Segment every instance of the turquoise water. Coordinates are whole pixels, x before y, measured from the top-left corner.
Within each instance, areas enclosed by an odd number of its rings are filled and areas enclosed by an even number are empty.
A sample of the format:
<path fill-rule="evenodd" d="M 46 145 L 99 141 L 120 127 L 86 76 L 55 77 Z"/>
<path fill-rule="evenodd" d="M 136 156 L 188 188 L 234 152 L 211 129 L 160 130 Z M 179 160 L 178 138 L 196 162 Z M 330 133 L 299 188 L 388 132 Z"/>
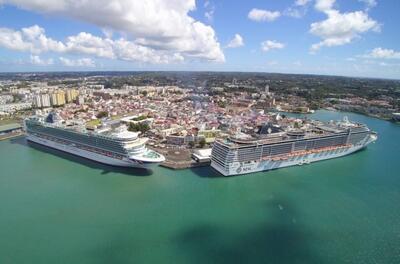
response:
<path fill-rule="evenodd" d="M 115 169 L 34 145 L 27 145 L 23 139 L 0 142 L 0 263 L 226 263 L 400 263 L 400 126 L 395 124 L 354 114 L 347 114 L 350 119 L 366 123 L 379 134 L 379 140 L 365 150 L 343 158 L 320 162 L 305 166 L 287 168 L 237 177 L 223 178 L 210 168 L 176 171 L 160 168 L 151 173 L 135 170 Z M 342 118 L 343 113 L 319 111 L 313 117 L 326 120 Z"/>

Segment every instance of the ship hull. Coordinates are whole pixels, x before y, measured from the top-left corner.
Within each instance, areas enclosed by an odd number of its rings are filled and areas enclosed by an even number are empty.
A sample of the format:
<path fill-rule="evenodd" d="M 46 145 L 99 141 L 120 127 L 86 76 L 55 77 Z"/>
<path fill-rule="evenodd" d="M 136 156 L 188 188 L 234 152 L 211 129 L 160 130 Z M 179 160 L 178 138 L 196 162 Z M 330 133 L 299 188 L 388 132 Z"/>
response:
<path fill-rule="evenodd" d="M 264 171 L 293 166 L 304 166 L 314 162 L 337 158 L 345 156 L 351 154 L 364 148 L 369 144 L 375 141 L 377 139 L 375 137 L 371 137 L 359 145 L 352 146 L 345 148 L 340 148 L 333 150 L 322 151 L 317 153 L 308 154 L 293 156 L 286 159 L 276 160 L 271 159 L 259 161 L 253 161 L 248 163 L 242 162 L 234 162 L 229 165 L 227 170 L 215 162 L 211 161 L 211 166 L 220 173 L 225 176 L 230 176 L 246 174 Z"/>
<path fill-rule="evenodd" d="M 151 163 L 147 163 L 141 164 L 134 160 L 126 158 L 120 159 L 109 157 L 99 154 L 82 149 L 76 147 L 71 144 L 71 145 L 62 144 L 57 142 L 40 137 L 36 136 L 32 134 L 27 134 L 26 139 L 29 141 L 49 147 L 55 149 L 72 154 L 77 156 L 91 160 L 104 164 L 121 167 L 129 167 L 145 169 L 149 169 L 158 164 Z"/>

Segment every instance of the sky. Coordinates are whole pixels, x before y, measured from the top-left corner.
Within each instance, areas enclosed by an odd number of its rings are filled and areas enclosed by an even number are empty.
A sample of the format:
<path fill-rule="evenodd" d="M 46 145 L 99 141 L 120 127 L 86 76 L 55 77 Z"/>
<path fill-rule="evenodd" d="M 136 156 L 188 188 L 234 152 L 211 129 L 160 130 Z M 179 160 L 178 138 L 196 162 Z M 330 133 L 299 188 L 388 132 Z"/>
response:
<path fill-rule="evenodd" d="M 0 0 L 0 72 L 31 71 L 138 71 L 148 70 L 223 71 L 242 71 L 315 74 L 400 79 L 400 35 L 398 29 L 400 22 L 400 1 L 396 0 L 253 0 L 242 1 L 214 0 L 142 0 Z"/>

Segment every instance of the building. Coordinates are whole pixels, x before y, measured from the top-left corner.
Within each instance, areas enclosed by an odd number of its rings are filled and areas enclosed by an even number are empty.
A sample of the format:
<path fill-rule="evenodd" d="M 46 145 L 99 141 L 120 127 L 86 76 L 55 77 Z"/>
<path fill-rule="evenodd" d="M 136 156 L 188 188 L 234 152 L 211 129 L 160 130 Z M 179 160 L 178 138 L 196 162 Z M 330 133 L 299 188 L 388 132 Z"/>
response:
<path fill-rule="evenodd" d="M 269 95 L 269 85 L 266 85 L 265 88 L 265 92 L 264 90 L 265 94 Z"/>
<path fill-rule="evenodd" d="M 60 90 L 53 92 L 51 95 L 51 105 L 54 106 L 60 106 L 65 105 L 66 102 L 65 97 L 65 92 L 61 90 Z"/>
<path fill-rule="evenodd" d="M 77 104 L 82 105 L 83 105 L 85 101 L 83 96 L 81 95 L 79 95 L 76 100 L 77 102 Z"/>
<path fill-rule="evenodd" d="M 222 87 L 212 87 L 211 90 L 213 92 L 224 92 L 224 88 Z"/>
<path fill-rule="evenodd" d="M 200 142 L 202 140 L 204 140 L 204 136 L 200 135 L 197 136 L 184 134 L 172 134 L 167 136 L 166 135 L 167 144 L 172 145 L 182 146 L 186 146 L 190 144 L 196 144 Z"/>
<path fill-rule="evenodd" d="M 0 112 L 11 113 L 21 110 L 24 110 L 32 108 L 32 103 L 30 102 L 27 102 L 23 103 L 16 103 L 0 105 Z"/>
<path fill-rule="evenodd" d="M 50 95 L 48 94 L 38 94 L 34 96 L 33 101 L 33 106 L 36 108 L 42 108 L 49 107 L 51 106 Z"/>
<path fill-rule="evenodd" d="M 211 161 L 211 157 L 212 149 L 210 148 L 206 149 L 198 149 L 194 150 L 192 154 L 192 158 L 198 162 L 209 162 Z"/>
<path fill-rule="evenodd" d="M 65 98 L 66 98 L 65 93 L 64 91 L 58 91 L 57 94 L 57 99 L 58 105 L 64 105 L 66 103 Z"/>
<path fill-rule="evenodd" d="M 104 85 L 96 84 L 90 84 L 86 86 L 91 89 L 102 90 L 104 89 Z"/>
<path fill-rule="evenodd" d="M 178 133 L 178 132 L 182 130 L 182 127 L 178 125 L 174 125 L 169 128 L 159 129 L 158 132 L 159 135 L 164 138 L 172 134 Z"/>
<path fill-rule="evenodd" d="M 212 129 L 208 130 L 200 130 L 198 133 L 199 136 L 203 136 L 207 144 L 208 143 L 212 143 L 216 140 L 214 139 L 219 136 L 221 132 L 221 130 L 217 129 Z"/>
<path fill-rule="evenodd" d="M 51 101 L 51 105 L 54 106 L 58 105 L 57 104 L 57 93 L 53 92 L 50 96 Z"/>
<path fill-rule="evenodd" d="M 127 124 L 127 125 L 132 124 L 136 124 L 140 123 L 149 125 L 150 126 L 153 124 L 154 120 L 154 118 L 150 118 L 146 116 L 148 115 L 142 115 L 136 116 L 136 115 L 134 116 L 128 116 L 120 119 L 121 122 Z"/>
<path fill-rule="evenodd" d="M 174 134 L 176 135 L 170 135 L 166 136 L 167 144 L 172 145 L 176 145 L 180 146 L 187 145 L 188 141 L 187 140 L 188 136 L 184 135 L 178 135 Z"/>
<path fill-rule="evenodd" d="M 50 98 L 49 94 L 41 94 L 40 99 L 41 97 L 41 101 L 42 107 L 50 107 L 51 105 Z"/>
<path fill-rule="evenodd" d="M 104 100 L 110 100 L 114 97 L 109 93 L 101 91 L 94 91 L 93 94 L 93 96 L 100 97 Z"/>
<path fill-rule="evenodd" d="M 0 135 L 4 135 L 10 133 L 22 132 L 22 125 L 20 124 L 14 123 L 16 124 L 9 124 L 0 126 Z"/>
<path fill-rule="evenodd" d="M 0 95 L 0 104 L 4 104 L 11 103 L 13 101 L 14 97 L 11 95 Z"/>
<path fill-rule="evenodd" d="M 35 95 L 33 99 L 33 106 L 36 108 L 40 108 L 42 107 L 40 95 Z"/>
<path fill-rule="evenodd" d="M 69 103 L 77 99 L 77 98 L 79 94 L 79 92 L 75 89 L 67 89 L 65 95 L 66 93 L 66 102 Z"/>
<path fill-rule="evenodd" d="M 400 112 L 398 113 L 392 113 L 392 119 L 397 122 L 400 122 Z"/>

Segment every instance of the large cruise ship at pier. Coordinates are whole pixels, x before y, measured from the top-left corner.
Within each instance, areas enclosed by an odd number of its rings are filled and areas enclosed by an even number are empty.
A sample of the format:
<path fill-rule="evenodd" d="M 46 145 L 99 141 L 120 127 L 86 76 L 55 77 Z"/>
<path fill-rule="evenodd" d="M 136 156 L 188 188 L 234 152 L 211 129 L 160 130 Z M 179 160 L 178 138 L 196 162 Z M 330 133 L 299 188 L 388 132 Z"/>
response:
<path fill-rule="evenodd" d="M 125 126 L 115 128 L 107 127 L 92 131 L 86 129 L 84 125 L 75 122 L 62 120 L 54 113 L 50 113 L 47 117 L 41 116 L 35 116 L 27 118 L 24 123 L 27 136 L 27 140 L 82 157 L 109 165 L 126 167 L 149 168 L 165 160 L 164 156 L 146 147 L 147 138 L 140 138 L 139 133 L 127 131 Z"/>
<path fill-rule="evenodd" d="M 343 121 L 325 123 L 318 121 L 305 120 L 301 127 L 294 128 L 291 124 L 285 127 L 278 124 L 271 125 L 263 136 L 259 134 L 255 135 L 239 134 L 225 139 L 217 140 L 214 144 L 211 157 L 211 166 L 225 176 L 229 176 L 256 172 L 297 165 L 305 165 L 317 161 L 340 157 L 350 154 L 363 148 L 377 139 L 377 134 L 369 129 L 366 125 L 349 122 L 346 117 Z"/>

